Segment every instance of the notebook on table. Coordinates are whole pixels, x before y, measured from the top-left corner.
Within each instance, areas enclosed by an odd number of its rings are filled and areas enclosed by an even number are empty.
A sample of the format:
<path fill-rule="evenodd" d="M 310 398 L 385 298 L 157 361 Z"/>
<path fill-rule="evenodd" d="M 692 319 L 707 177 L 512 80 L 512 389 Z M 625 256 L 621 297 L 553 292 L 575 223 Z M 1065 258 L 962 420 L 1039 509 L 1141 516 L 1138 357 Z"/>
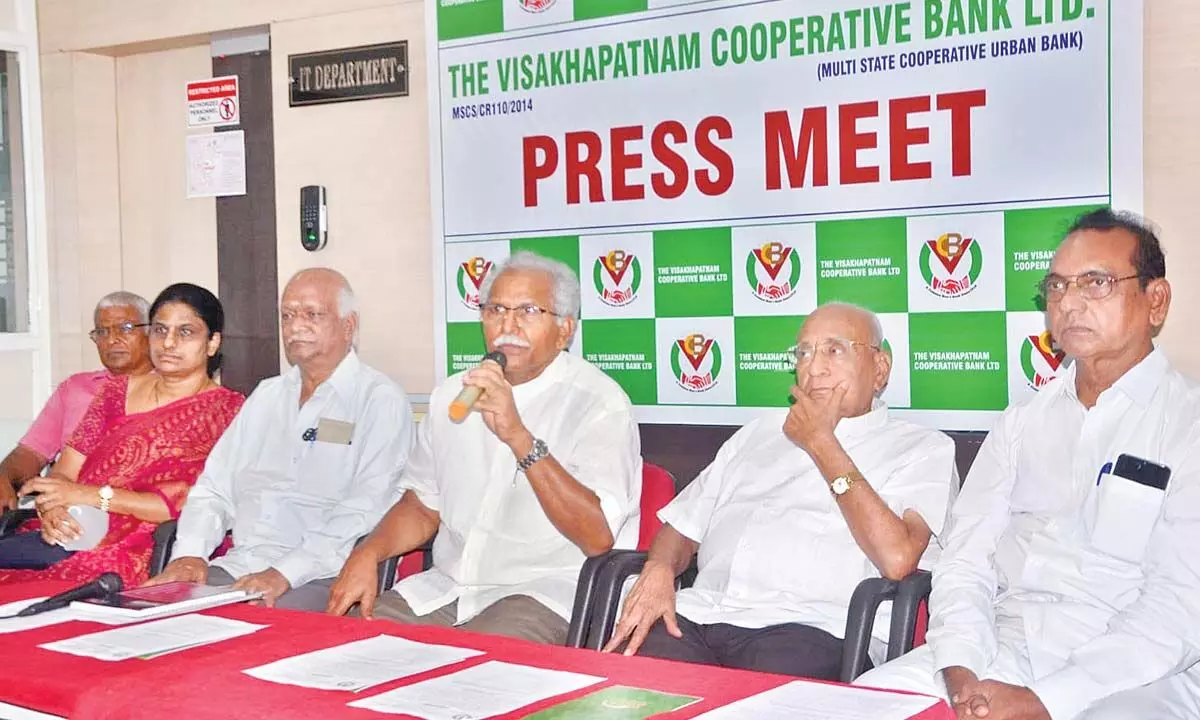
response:
<path fill-rule="evenodd" d="M 82 619 L 90 617 L 107 618 L 149 619 L 182 614 L 261 598 L 262 593 L 250 593 L 227 586 L 211 586 L 203 584 L 183 582 L 173 582 L 154 586 L 130 589 L 105 597 L 72 602 L 70 606 L 73 613 Z"/>

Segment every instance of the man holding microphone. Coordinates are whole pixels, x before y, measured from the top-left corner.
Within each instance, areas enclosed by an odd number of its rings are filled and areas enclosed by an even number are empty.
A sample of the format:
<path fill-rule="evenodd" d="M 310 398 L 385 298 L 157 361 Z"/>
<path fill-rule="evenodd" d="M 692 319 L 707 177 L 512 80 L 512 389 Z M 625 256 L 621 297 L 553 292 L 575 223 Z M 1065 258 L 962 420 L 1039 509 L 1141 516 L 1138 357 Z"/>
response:
<path fill-rule="evenodd" d="M 592 365 L 566 352 L 576 327 L 580 301 L 579 281 L 566 265 L 529 253 L 518 253 L 496 267 L 480 287 L 482 326 L 489 354 L 477 369 L 452 376 L 431 395 L 429 413 L 419 428 L 417 443 L 401 478 L 404 495 L 348 559 L 331 591 L 328 612 L 341 615 L 357 604 L 362 615 L 410 623 L 444 625 L 556 644 L 565 641 L 578 574 L 585 557 L 636 545 L 641 487 L 640 442 L 630 402 L 622 388 Z M 376 598 L 378 562 L 420 546 L 435 534 L 432 569 L 400 581 L 392 592 Z"/>

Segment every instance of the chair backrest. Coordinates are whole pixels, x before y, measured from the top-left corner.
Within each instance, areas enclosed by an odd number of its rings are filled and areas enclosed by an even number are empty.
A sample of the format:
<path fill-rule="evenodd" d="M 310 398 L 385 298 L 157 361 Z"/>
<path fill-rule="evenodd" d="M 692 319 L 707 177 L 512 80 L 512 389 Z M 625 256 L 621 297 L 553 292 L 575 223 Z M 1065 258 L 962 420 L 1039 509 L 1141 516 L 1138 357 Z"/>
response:
<path fill-rule="evenodd" d="M 661 467 L 649 462 L 643 462 L 639 541 L 637 549 L 641 551 L 648 551 L 651 543 L 662 525 L 657 513 L 675 497 L 675 480 L 671 473 Z"/>

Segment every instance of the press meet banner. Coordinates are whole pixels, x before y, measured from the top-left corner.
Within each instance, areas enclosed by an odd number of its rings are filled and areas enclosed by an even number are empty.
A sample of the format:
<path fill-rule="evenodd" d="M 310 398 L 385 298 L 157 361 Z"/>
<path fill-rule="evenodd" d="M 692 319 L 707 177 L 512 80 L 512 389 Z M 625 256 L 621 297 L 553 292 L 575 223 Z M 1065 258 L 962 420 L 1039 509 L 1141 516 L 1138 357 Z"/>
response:
<path fill-rule="evenodd" d="M 1006 405 L 1032 393 L 1064 369 L 1064 357 L 1046 331 L 1035 290 L 1066 227 L 1081 213 L 1104 204 L 1141 209 L 1141 2 L 1094 0 L 934 0 L 854 5 L 834 0 L 428 0 L 438 371 L 449 375 L 476 365 L 485 349 L 479 318 L 479 286 L 500 260 L 521 249 L 560 259 L 576 271 L 583 286 L 581 321 L 571 349 L 620 382 L 645 422 L 741 424 L 767 408 L 787 406 L 795 366 L 789 349 L 805 316 L 822 303 L 845 300 L 878 312 L 895 366 L 883 399 L 910 419 L 947 429 L 984 429 Z"/>

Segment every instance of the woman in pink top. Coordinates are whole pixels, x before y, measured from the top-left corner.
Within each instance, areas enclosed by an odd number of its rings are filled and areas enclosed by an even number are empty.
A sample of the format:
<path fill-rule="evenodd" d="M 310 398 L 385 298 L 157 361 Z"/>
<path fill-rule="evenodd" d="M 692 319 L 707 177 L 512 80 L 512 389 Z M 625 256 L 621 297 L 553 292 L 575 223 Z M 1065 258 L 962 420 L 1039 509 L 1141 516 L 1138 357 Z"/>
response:
<path fill-rule="evenodd" d="M 220 363 L 219 351 L 224 318 L 220 302 L 208 290 L 182 282 L 165 289 L 151 306 L 150 349 L 155 372 L 147 376 L 115 376 L 100 389 L 49 476 L 25 482 L 21 495 L 36 494 L 39 518 L 21 531 L 0 540 L 0 583 L 46 578 L 87 582 L 104 572 L 118 572 L 128 587 L 145 581 L 153 545 L 152 533 L 159 523 L 177 516 L 211 449 L 242 405 L 243 395 L 216 385 L 212 378 Z M 109 530 L 96 549 L 71 553 L 60 547 L 82 532 L 67 510 L 72 505 L 92 505 L 108 512 Z"/>

